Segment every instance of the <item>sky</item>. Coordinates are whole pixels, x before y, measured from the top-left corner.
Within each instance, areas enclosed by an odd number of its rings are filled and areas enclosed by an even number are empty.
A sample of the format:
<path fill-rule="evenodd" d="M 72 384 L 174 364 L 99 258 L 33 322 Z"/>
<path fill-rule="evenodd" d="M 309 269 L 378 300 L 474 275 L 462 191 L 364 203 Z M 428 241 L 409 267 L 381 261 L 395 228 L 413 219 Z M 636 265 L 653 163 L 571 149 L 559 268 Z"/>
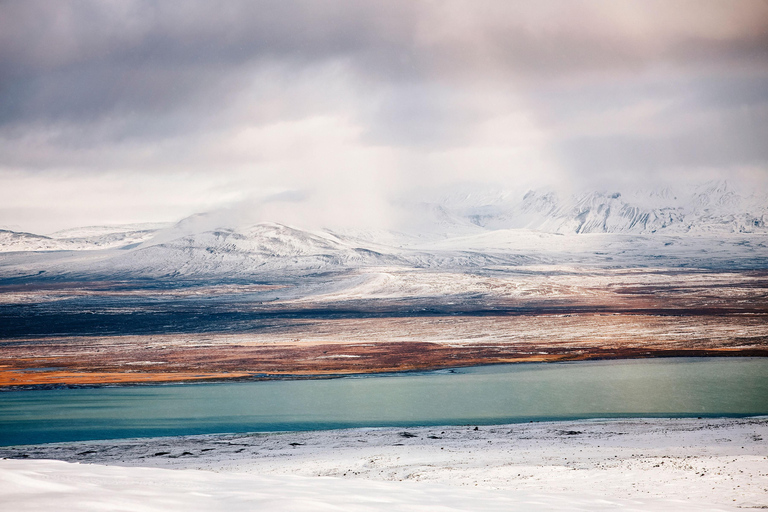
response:
<path fill-rule="evenodd" d="M 575 190 L 667 186 L 726 179 L 752 190 L 768 190 L 768 0 L 541 0 L 535 1 L 445 0 L 249 0 L 164 2 L 145 0 L 0 0 L 0 228 L 45 233 L 74 226 L 175 220 L 208 210 L 231 211 L 255 220 L 276 220 L 295 224 L 386 225 L 398 198 L 417 198 L 431 191 L 479 187 L 520 191 L 547 186 Z"/>

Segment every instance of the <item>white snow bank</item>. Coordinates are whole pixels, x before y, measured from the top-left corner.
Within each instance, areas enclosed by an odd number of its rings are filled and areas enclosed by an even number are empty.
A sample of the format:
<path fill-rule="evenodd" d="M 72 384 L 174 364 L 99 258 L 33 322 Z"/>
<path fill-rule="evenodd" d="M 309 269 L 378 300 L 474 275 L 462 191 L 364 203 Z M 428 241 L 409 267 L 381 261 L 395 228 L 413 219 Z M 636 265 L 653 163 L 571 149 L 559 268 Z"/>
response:
<path fill-rule="evenodd" d="M 229 512 L 258 510 L 263 511 L 429 511 L 433 512 L 468 510 L 499 511 L 520 510 L 561 510 L 588 511 L 611 510 L 729 510 L 729 508 L 711 507 L 702 502 L 658 499 L 629 499 L 607 498 L 587 493 L 572 494 L 513 491 L 496 491 L 411 482 L 381 482 L 324 477 L 280 476 L 261 476 L 232 473 L 222 474 L 199 470 L 174 470 L 150 468 L 84 465 L 48 460 L 0 460 L 0 506 L 3 510 L 26 511 L 60 510 L 77 511 L 165 511 L 172 510 L 197 511 L 220 510 Z"/>

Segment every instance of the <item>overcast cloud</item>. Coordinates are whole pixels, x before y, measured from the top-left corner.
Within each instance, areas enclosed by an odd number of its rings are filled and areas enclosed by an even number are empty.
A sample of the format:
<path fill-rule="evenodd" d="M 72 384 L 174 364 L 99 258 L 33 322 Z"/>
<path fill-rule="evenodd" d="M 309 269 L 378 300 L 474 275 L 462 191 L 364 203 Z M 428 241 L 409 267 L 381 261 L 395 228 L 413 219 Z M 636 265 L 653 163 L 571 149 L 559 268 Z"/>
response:
<path fill-rule="evenodd" d="M 11 0 L 0 4 L 0 226 L 42 232 L 75 225 L 170 220 L 214 208 L 243 204 L 258 218 L 304 224 L 387 224 L 392 199 L 428 188 L 483 183 L 517 190 L 539 186 L 608 188 L 725 179 L 764 189 L 768 182 L 768 4 L 765 0 L 445 1 L 388 1 L 290 0 L 207 2 Z"/>

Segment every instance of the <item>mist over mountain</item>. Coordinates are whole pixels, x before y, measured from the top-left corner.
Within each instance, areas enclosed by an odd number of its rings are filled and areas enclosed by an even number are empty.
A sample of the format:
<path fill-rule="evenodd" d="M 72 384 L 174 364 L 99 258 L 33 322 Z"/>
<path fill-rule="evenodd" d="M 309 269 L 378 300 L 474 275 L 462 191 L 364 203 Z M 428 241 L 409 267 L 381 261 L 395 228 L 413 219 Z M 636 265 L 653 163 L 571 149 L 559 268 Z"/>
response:
<path fill-rule="evenodd" d="M 549 190 L 534 190 L 521 196 L 501 190 L 479 190 L 445 193 L 432 200 L 399 202 L 406 221 L 398 230 L 333 228 L 308 229 L 271 222 L 243 223 L 242 217 L 230 223 L 227 213 L 215 212 L 188 217 L 172 225 L 135 225 L 73 229 L 46 236 L 8 231 L 0 231 L 0 274 L 10 277 L 42 275 L 97 276 L 101 278 L 248 278 L 255 276 L 303 275 L 368 268 L 463 269 L 474 272 L 494 267 L 531 264 L 576 263 L 629 266 L 640 265 L 761 267 L 768 258 L 768 197 L 744 193 L 724 182 L 711 182 L 687 191 L 665 189 L 646 191 L 597 191 L 568 195 Z"/>

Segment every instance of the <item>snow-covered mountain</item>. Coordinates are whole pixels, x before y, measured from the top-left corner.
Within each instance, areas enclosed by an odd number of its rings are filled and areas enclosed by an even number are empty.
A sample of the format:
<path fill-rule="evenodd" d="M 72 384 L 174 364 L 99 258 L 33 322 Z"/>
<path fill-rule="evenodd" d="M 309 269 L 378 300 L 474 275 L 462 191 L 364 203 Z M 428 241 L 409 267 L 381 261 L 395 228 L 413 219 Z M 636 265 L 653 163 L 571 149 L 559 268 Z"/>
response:
<path fill-rule="evenodd" d="M 97 226 L 71 229 L 61 231 L 48 235 L 43 235 L 5 230 L 0 230 L 0 252 L 49 251 L 71 251 L 122 248 L 128 248 L 152 238 L 159 229 L 166 224 L 139 224 L 116 226 Z"/>
<path fill-rule="evenodd" d="M 183 222 L 168 230 L 159 231 L 155 237 L 128 251 L 120 251 L 110 258 L 88 262 L 89 271 L 102 274 L 139 275 L 147 277 L 202 276 L 243 277 L 258 274 L 280 274 L 313 273 L 376 267 L 432 268 L 482 267 L 492 265 L 531 263 L 535 259 L 514 253 L 502 254 L 498 251 L 487 252 L 467 250 L 461 247 L 446 247 L 435 250 L 431 241 L 421 247 L 417 243 L 423 239 L 390 231 L 389 243 L 381 243 L 369 237 L 358 237 L 351 233 L 344 234 L 328 230 L 309 231 L 269 222 L 238 228 L 218 228 L 175 236 L 174 232 L 179 229 L 185 231 L 187 223 Z"/>
<path fill-rule="evenodd" d="M 688 191 L 674 191 L 668 188 L 658 190 L 623 192 L 617 191 L 592 191 L 584 193 L 565 195 L 552 191 L 530 191 L 520 198 L 503 191 L 492 194 L 469 193 L 448 195 L 439 201 L 440 206 L 451 214 L 488 230 L 523 228 L 551 233 L 581 233 L 668 234 L 741 233 L 768 232 L 768 194 L 742 193 L 726 182 L 711 182 Z"/>
<path fill-rule="evenodd" d="M 173 229 L 158 234 L 161 241 L 149 240 L 130 251 L 124 252 L 99 264 L 119 273 L 132 272 L 147 275 L 167 276 L 226 275 L 235 276 L 257 272 L 272 272 L 281 269 L 301 270 L 306 271 L 374 265 L 399 264 L 399 259 L 396 254 L 377 251 L 324 231 L 305 231 L 274 223 L 260 223 L 246 228 L 220 228 L 173 237 Z"/>
<path fill-rule="evenodd" d="M 18 232 L 7 230 L 0 230 L 0 252 L 33 251 L 53 251 L 66 250 L 68 244 L 56 239 L 50 237 L 23 232 Z"/>
<path fill-rule="evenodd" d="M 713 183 L 684 194 L 666 189 L 649 192 L 594 192 L 565 196 L 549 191 L 532 191 L 521 196 L 499 190 L 446 195 L 438 201 L 405 202 L 402 207 L 418 219 L 399 230 L 306 230 L 270 222 L 238 226 L 226 225 L 226 219 L 218 215 L 198 214 L 170 226 L 148 225 L 69 230 L 46 236 L 0 230 L 0 276 L 61 275 L 107 278 L 192 278 L 205 277 L 250 278 L 254 276 L 302 275 L 387 267 L 430 269 L 485 269 L 501 266 L 548 263 L 580 263 L 616 265 L 715 265 L 763 268 L 768 264 L 768 200 L 762 196 L 740 194 L 725 183 Z"/>

